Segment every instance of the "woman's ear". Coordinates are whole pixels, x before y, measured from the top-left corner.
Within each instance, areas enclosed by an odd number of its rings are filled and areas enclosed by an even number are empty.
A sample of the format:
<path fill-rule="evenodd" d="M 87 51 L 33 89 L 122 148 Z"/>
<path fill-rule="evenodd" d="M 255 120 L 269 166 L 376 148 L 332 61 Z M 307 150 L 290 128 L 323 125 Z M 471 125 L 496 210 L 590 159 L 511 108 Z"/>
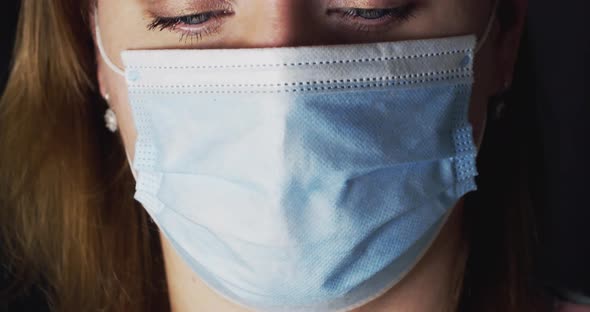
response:
<path fill-rule="evenodd" d="M 97 58 L 96 63 L 97 61 L 97 71 L 96 71 L 99 90 L 101 95 L 106 98 L 109 94 L 105 74 L 105 67 L 103 62 L 98 51 L 96 51 Z"/>
<path fill-rule="evenodd" d="M 499 93 L 503 91 L 512 84 L 514 69 L 517 58 L 522 33 L 524 25 L 528 0 L 500 0 L 497 15 L 497 19 L 500 26 L 500 32 L 497 38 L 496 44 L 497 48 L 496 59 L 495 64 L 497 64 L 497 73 L 495 89 Z"/>
<path fill-rule="evenodd" d="M 96 55 L 98 56 L 96 61 L 97 63 L 97 70 L 96 72 L 97 76 L 97 80 L 100 94 L 104 97 L 108 94 L 108 89 L 107 91 L 106 83 L 104 66 L 97 50 Z"/>

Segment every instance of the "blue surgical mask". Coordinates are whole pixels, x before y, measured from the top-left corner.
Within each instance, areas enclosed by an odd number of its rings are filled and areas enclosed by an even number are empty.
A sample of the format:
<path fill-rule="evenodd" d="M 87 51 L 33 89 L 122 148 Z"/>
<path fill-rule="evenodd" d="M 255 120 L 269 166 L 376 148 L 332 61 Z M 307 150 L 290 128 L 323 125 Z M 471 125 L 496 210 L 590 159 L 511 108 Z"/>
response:
<path fill-rule="evenodd" d="M 137 179 L 136 196 L 181 257 L 210 288 L 232 302 L 257 311 L 346 311 L 363 305 L 392 288 L 416 265 L 438 234 L 459 198 L 476 188 L 476 149 L 468 116 L 473 77 L 475 36 L 399 42 L 311 47 L 216 50 L 173 50 L 123 51 L 124 71 L 116 68 L 104 54 L 98 34 L 100 52 L 113 69 L 125 75 L 138 138 L 132 165 Z"/>

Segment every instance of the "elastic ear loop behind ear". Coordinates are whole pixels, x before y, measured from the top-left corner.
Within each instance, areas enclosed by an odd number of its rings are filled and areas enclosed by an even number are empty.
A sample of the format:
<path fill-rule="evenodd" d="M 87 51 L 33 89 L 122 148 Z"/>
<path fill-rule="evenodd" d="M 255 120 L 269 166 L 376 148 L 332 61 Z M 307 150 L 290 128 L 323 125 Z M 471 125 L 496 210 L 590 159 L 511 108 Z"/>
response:
<path fill-rule="evenodd" d="M 500 0 L 496 0 L 494 3 L 491 14 L 483 34 L 479 41 L 477 45 L 474 53 L 475 55 L 478 53 L 488 40 L 494 25 Z"/>
<path fill-rule="evenodd" d="M 125 77 L 125 72 L 113 63 L 107 54 L 104 48 L 101 36 L 98 17 L 98 7 L 95 7 L 94 12 L 94 19 L 95 29 L 96 41 L 97 47 L 101 56 L 103 60 L 111 70 L 121 76 Z"/>
<path fill-rule="evenodd" d="M 485 30 L 482 37 L 478 42 L 477 46 L 475 50 L 474 55 L 476 55 L 486 43 L 494 26 L 498 8 L 500 0 L 496 0 L 494 3 L 491 14 L 489 19 Z M 486 130 L 488 118 L 487 110 L 484 114 L 484 118 L 482 127 L 480 132 L 479 137 L 476 143 L 476 145 L 478 152 L 481 148 Z"/>
<path fill-rule="evenodd" d="M 128 151 L 127 153 L 127 149 L 124 148 L 124 149 L 128 162 L 131 172 L 136 182 L 138 178 L 137 175 L 137 174 L 134 168 L 133 167 L 133 163 L 130 157 Z"/>

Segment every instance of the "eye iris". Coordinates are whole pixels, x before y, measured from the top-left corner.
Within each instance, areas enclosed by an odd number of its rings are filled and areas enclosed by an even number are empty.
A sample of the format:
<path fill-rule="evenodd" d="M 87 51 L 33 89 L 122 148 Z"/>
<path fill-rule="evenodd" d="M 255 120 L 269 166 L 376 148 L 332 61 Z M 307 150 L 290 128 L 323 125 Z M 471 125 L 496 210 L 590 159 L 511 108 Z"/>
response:
<path fill-rule="evenodd" d="M 181 20 L 182 23 L 188 25 L 196 25 L 204 23 L 211 19 L 212 15 L 211 13 L 203 13 L 205 14 L 200 14 L 184 17 Z"/>
<path fill-rule="evenodd" d="M 391 10 L 387 9 L 355 9 L 354 11 L 354 15 L 358 16 L 365 19 L 377 19 L 382 18 L 389 15 Z"/>

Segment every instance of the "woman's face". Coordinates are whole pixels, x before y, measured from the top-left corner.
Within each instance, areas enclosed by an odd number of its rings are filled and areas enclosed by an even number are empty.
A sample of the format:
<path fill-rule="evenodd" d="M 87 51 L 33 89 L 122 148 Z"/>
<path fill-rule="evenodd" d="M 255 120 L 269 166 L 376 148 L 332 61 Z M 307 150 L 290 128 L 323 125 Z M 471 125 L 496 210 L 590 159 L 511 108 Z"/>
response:
<path fill-rule="evenodd" d="M 358 43 L 422 39 L 472 34 L 482 37 L 491 15 L 494 0 L 479 1 L 467 0 L 98 0 L 98 21 L 106 52 L 116 65 L 123 68 L 119 52 L 130 49 L 145 49 L 182 48 L 186 49 L 274 47 Z M 475 67 L 476 77 L 470 112 L 470 119 L 474 127 L 474 137 L 478 139 L 484 123 L 487 99 L 502 88 L 508 82 L 515 54 L 517 40 L 502 32 L 496 21 L 490 37 L 477 56 Z M 98 73 L 101 92 L 109 95 L 109 103 L 117 115 L 122 136 L 129 156 L 133 157 L 136 134 L 128 101 L 125 79 L 108 68 L 102 58 L 98 57 Z"/>
<path fill-rule="evenodd" d="M 481 38 L 490 20 L 495 0 L 98 0 L 98 22 L 106 54 L 119 68 L 123 68 L 120 55 L 123 50 L 138 49 L 204 49 L 215 48 L 220 49 L 275 47 L 363 43 L 447 37 L 474 34 Z M 469 115 L 474 131 L 474 137 L 479 138 L 483 128 L 488 97 L 499 92 L 510 79 L 519 39 L 519 24 L 512 28 L 500 27 L 500 23 L 494 21 L 494 26 L 486 43 L 475 57 L 475 81 Z M 424 265 L 415 269 L 416 275 L 397 291 L 399 297 L 389 297 L 399 306 L 397 299 L 423 301 L 423 285 L 444 285 L 440 272 L 448 269 L 445 264 L 455 257 L 450 255 L 456 251 L 448 242 L 457 241 L 451 231 L 442 231 L 443 244 L 432 248 L 431 256 L 425 256 Z M 136 132 L 128 99 L 125 79 L 110 69 L 102 58 L 98 56 L 98 76 L 101 92 L 109 95 L 109 103 L 117 115 L 120 133 L 129 157 L 133 160 Z M 208 293 L 203 284 L 199 284 L 188 268 L 171 251 L 170 245 L 163 239 L 167 275 L 177 276 L 170 283 L 172 301 L 181 302 L 182 295 L 175 297 L 175 293 L 185 293 L 189 299 L 196 293 Z M 449 222 L 450 228 L 459 229 L 458 222 Z M 525 0 L 502 0 L 517 3 Z"/>

